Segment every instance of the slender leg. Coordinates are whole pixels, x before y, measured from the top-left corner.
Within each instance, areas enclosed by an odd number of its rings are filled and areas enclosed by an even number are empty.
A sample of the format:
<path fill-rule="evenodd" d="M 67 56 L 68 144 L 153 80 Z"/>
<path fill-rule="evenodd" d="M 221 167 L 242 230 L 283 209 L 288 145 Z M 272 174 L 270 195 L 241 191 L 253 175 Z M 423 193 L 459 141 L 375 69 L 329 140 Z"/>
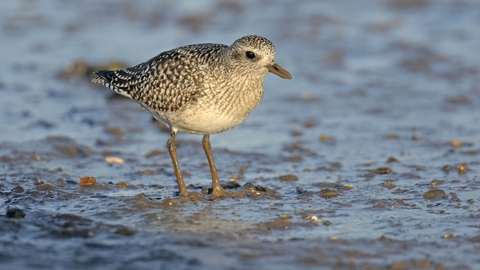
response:
<path fill-rule="evenodd" d="M 212 154 L 211 149 L 211 147 L 209 139 L 209 135 L 208 134 L 203 136 L 202 143 L 203 148 L 207 157 L 211 173 L 212 179 L 212 195 L 220 195 L 220 193 L 224 193 L 224 189 L 221 186 L 218 177 Z"/>
<path fill-rule="evenodd" d="M 169 138 L 167 142 L 167 146 L 172 162 L 174 170 L 176 176 L 180 194 L 183 197 L 188 196 L 188 192 L 181 173 L 179 165 L 176 151 L 175 138 L 176 133 L 173 129 Z"/>
<path fill-rule="evenodd" d="M 212 178 L 212 193 L 210 198 L 214 199 L 227 198 L 240 197 L 244 197 L 244 192 L 231 192 L 226 190 L 221 187 L 218 177 L 212 154 L 211 149 L 211 147 L 209 139 L 209 135 L 204 135 L 203 139 L 202 140 L 202 145 L 208 160 Z"/>

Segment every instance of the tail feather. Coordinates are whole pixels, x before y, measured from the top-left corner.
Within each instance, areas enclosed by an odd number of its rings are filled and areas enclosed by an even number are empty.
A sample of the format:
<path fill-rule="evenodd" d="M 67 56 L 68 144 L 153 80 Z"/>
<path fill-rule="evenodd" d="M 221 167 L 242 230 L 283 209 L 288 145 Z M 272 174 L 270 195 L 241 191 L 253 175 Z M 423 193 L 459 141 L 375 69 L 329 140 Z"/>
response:
<path fill-rule="evenodd" d="M 95 83 L 101 84 L 107 87 L 117 93 L 127 97 L 131 98 L 131 95 L 129 93 L 129 85 L 127 80 L 121 78 L 118 73 L 123 70 L 100 70 L 93 73 L 99 77 L 92 78 L 92 82 Z"/>
<path fill-rule="evenodd" d="M 95 83 L 101 84 L 106 86 L 109 87 L 111 80 L 112 82 L 113 76 L 113 71 L 105 70 L 101 70 L 93 73 L 93 74 L 99 76 L 97 77 L 92 78 L 92 82 Z"/>

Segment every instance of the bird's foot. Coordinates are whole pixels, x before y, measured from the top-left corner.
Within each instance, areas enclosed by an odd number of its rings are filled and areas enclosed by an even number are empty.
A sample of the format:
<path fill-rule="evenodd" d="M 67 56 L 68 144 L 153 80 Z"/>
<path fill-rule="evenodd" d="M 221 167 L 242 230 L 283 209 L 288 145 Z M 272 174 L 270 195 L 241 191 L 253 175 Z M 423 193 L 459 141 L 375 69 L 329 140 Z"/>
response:
<path fill-rule="evenodd" d="M 181 195 L 179 199 L 181 201 L 179 202 L 196 201 L 207 201 L 207 200 L 202 193 L 194 192 L 188 192 L 187 194 L 183 195 Z"/>
<path fill-rule="evenodd" d="M 211 200 L 218 200 L 228 198 L 240 198 L 245 197 L 245 193 L 244 191 L 240 191 L 234 192 L 226 190 L 223 188 L 222 187 L 218 187 L 213 189 L 211 195 L 206 199 Z"/>

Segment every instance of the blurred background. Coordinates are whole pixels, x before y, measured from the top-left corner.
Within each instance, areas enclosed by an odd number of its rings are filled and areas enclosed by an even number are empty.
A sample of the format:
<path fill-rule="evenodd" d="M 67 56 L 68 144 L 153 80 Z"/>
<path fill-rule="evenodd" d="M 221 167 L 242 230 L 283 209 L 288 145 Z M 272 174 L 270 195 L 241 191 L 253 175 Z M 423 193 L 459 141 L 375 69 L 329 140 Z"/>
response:
<path fill-rule="evenodd" d="M 472 0 L 240 1 L 230 0 L 192 1 L 143 1 L 1 0 L 0 5 L 0 193 L 0 212 L 16 207 L 26 213 L 23 223 L 1 217 L 0 262 L 8 267 L 43 268 L 119 267 L 152 268 L 161 260 L 166 267 L 201 268 L 213 267 L 235 269 L 247 264 L 261 269 L 306 268 L 313 266 L 382 269 L 389 267 L 396 269 L 474 269 L 479 262 L 478 190 L 480 115 L 480 1 Z M 90 83 L 92 71 L 136 65 L 172 48 L 195 43 L 220 43 L 229 45 L 242 36 L 253 34 L 267 37 L 277 48 L 276 61 L 294 76 L 289 82 L 270 75 L 266 76 L 264 101 L 243 124 L 231 131 L 212 136 L 211 141 L 222 181 L 234 180 L 244 187 L 249 183 L 257 187 L 259 198 L 203 203 L 189 203 L 170 208 L 162 204 L 175 195 L 176 186 L 165 144 L 169 134 L 135 103 L 115 95 L 108 89 Z M 201 189 L 211 183 L 198 136 L 180 134 L 179 158 L 188 183 Z M 88 174 L 97 178 L 96 187 L 80 188 L 76 182 Z M 123 163 L 107 162 L 105 157 L 118 157 Z M 39 260 L 25 260 L 35 251 Z M 325 190 L 338 192 L 331 199 Z M 107 249 L 92 249 L 96 244 Z"/>
<path fill-rule="evenodd" d="M 230 44 L 239 37 L 250 34 L 262 35 L 272 40 L 277 48 L 277 61 L 296 76 L 294 81 L 285 82 L 267 75 L 265 103 L 274 102 L 279 97 L 323 99 L 318 105 L 326 108 L 308 112 L 305 116 L 319 120 L 340 115 L 343 121 L 372 121 L 370 116 L 358 120 L 359 112 L 410 119 L 410 126 L 437 126 L 446 115 L 440 117 L 424 112 L 425 108 L 436 103 L 448 112 L 460 103 L 473 105 L 478 94 L 478 76 L 474 76 L 479 58 L 477 51 L 479 43 L 477 1 L 392 0 L 388 1 L 356 1 L 352 3 L 332 3 L 328 1 L 307 1 L 300 3 L 288 1 L 262 1 L 258 2 L 238 1 L 198 1 L 194 3 L 173 1 L 141 1 L 134 3 L 126 1 L 79 2 L 71 1 L 3 1 L 1 5 L 2 41 L 0 76 L 3 89 L 17 89 L 3 94 L 0 119 L 4 124 L 0 133 L 2 140 L 38 139 L 53 133 L 79 134 L 91 129 L 73 121 L 68 121 L 71 126 L 64 126 L 65 114 L 74 107 L 91 106 L 103 106 L 93 98 L 106 89 L 97 89 L 86 83 L 93 69 L 115 64 L 131 66 L 147 60 L 163 51 L 183 45 L 197 43 L 217 43 Z M 266 119 L 254 120 L 268 114 L 276 114 L 282 123 L 292 111 L 302 113 L 302 106 L 292 106 L 282 111 L 277 105 L 271 109 L 263 105 L 263 113 L 254 112 L 251 123 L 263 124 Z M 463 117 L 455 120 L 474 124 Z M 357 96 L 337 99 L 340 95 Z M 384 129 L 384 122 L 375 128 Z M 329 105 L 336 102 L 347 102 L 342 104 Z"/>

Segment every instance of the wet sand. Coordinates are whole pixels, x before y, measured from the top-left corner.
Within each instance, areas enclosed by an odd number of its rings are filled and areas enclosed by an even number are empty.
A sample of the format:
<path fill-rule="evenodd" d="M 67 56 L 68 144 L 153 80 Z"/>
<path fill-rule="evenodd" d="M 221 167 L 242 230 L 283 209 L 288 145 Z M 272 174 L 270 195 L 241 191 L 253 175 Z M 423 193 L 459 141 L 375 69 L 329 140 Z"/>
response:
<path fill-rule="evenodd" d="M 100 3 L 53 1 L 3 1 L 0 5 L 0 230 L 0 264 L 7 269 L 332 269 L 477 269 L 480 262 L 480 181 L 477 176 L 479 168 L 480 42 L 480 4 L 475 1 L 357 1 L 348 5 L 337 2 L 304 1 L 300 6 L 288 1 L 258 2 L 208 1 L 190 5 L 166 1 L 104 1 Z M 276 60 L 295 77 L 286 82 L 270 75 L 266 77 L 264 101 L 240 127 L 210 137 L 221 181 L 229 190 L 245 192 L 246 197 L 213 201 L 179 201 L 175 178 L 165 146 L 169 133 L 138 105 L 90 82 L 90 72 L 96 68 L 138 64 L 163 51 L 186 44 L 208 42 L 228 44 L 247 33 L 268 37 L 277 46 Z M 210 173 L 201 145 L 201 136 L 179 134 L 177 151 L 186 182 L 192 192 L 209 193 Z M 90 176 L 96 180 L 83 180 L 91 185 L 78 185 L 82 178 Z"/>

